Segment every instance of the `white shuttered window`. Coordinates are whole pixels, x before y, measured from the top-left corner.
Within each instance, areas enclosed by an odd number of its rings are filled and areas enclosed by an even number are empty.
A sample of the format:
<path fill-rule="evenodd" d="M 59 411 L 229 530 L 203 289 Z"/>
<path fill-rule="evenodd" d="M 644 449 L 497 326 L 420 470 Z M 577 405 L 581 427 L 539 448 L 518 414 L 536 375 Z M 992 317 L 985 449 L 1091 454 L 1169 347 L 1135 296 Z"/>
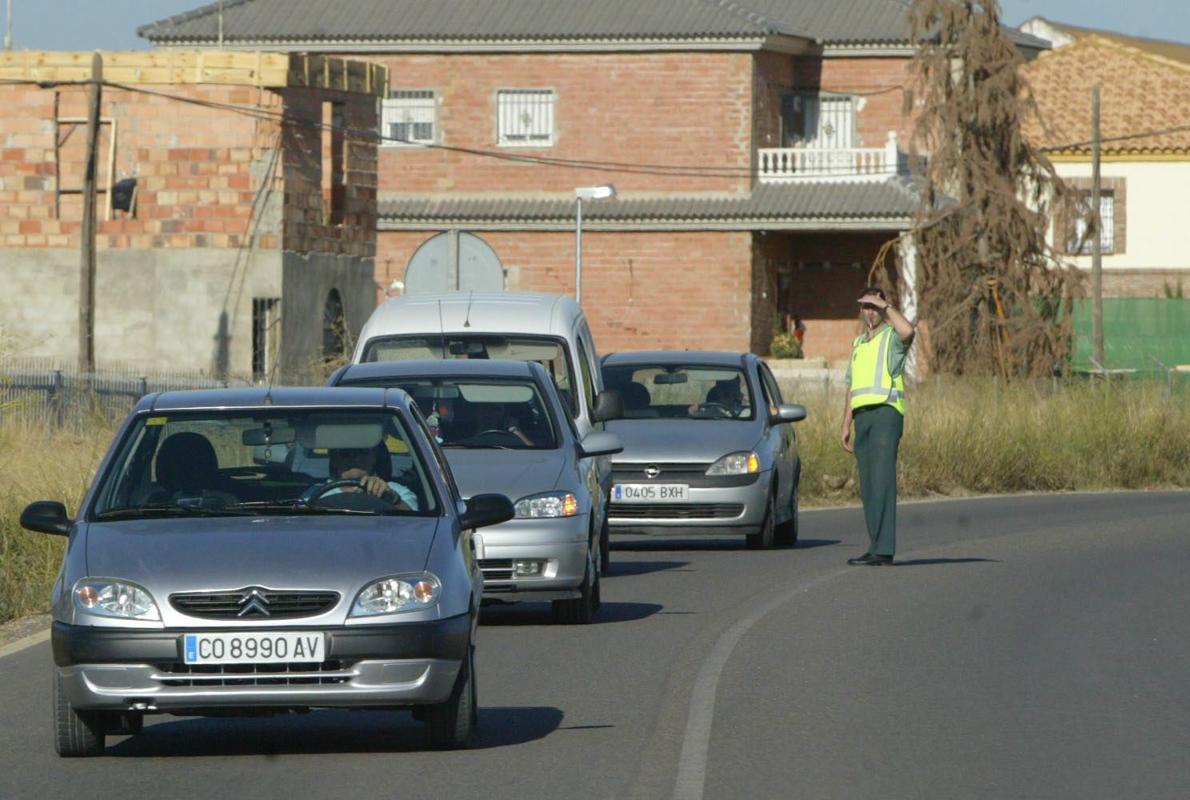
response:
<path fill-rule="evenodd" d="M 555 93 L 549 89 L 518 89 L 497 91 L 497 141 L 500 146 L 551 146 L 554 141 L 554 119 Z"/>
<path fill-rule="evenodd" d="M 437 122 L 437 103 L 433 90 L 392 90 L 388 98 L 382 100 L 382 145 L 430 144 L 435 142 Z"/>

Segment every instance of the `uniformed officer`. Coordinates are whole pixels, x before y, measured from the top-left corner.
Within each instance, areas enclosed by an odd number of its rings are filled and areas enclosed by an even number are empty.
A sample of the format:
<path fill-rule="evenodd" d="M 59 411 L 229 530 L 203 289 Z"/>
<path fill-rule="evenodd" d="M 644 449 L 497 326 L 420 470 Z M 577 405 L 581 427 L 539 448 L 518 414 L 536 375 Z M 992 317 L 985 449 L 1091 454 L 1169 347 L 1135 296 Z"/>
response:
<path fill-rule="evenodd" d="M 849 393 L 845 403 L 841 434 L 842 447 L 856 454 L 864 512 L 870 543 L 867 553 L 847 560 L 852 565 L 892 565 L 896 544 L 896 462 L 905 409 L 904 372 L 905 360 L 915 335 L 914 325 L 888 303 L 884 290 L 868 286 L 859 297 L 860 317 L 865 329 L 854 341 L 848 376 Z"/>

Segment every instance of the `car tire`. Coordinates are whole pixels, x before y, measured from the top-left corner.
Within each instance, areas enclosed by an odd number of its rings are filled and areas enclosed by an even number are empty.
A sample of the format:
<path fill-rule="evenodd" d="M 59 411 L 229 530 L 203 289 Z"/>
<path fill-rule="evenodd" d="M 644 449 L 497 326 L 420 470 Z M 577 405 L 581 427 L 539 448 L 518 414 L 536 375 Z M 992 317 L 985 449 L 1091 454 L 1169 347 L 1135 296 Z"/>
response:
<path fill-rule="evenodd" d="M 779 546 L 794 547 L 798 544 L 799 530 L 799 501 L 800 467 L 798 473 L 795 474 L 790 496 L 790 505 L 791 517 L 786 521 L 776 526 L 775 533 L 776 542 Z"/>
<path fill-rule="evenodd" d="M 600 571 L 601 575 L 609 572 L 611 564 L 610 557 L 610 525 L 606 517 L 600 531 L 599 547 L 600 563 Z"/>
<path fill-rule="evenodd" d="M 478 703 L 474 660 L 474 645 L 469 645 L 466 657 L 462 664 L 450 696 L 445 702 L 425 707 L 423 715 L 428 744 L 435 749 L 462 749 L 468 747 L 478 719 Z"/>
<path fill-rule="evenodd" d="M 769 492 L 767 507 L 764 520 L 759 531 L 746 536 L 747 547 L 751 549 L 768 549 L 773 546 L 775 535 L 775 492 Z"/>
<path fill-rule="evenodd" d="M 587 564 L 583 582 L 580 588 L 580 598 L 553 601 L 552 606 L 553 617 L 556 623 L 569 625 L 586 624 L 593 622 L 601 605 L 601 583 L 599 571 L 590 551 L 588 551 Z"/>
<path fill-rule="evenodd" d="M 52 699 L 54 714 L 54 734 L 56 751 L 60 757 L 87 757 L 101 755 L 105 748 L 104 716 L 102 712 L 78 710 L 74 708 L 67 698 L 61 684 L 61 677 L 56 668 L 53 672 Z"/>

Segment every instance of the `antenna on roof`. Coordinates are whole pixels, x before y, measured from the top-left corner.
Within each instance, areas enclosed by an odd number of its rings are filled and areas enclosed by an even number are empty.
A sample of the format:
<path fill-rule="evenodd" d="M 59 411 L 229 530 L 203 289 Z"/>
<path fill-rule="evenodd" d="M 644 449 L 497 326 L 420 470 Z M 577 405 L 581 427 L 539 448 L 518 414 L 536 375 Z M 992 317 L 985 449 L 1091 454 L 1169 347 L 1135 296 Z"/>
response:
<path fill-rule="evenodd" d="M 443 319 L 442 302 L 440 298 L 437 302 L 438 306 L 440 327 L 441 347 L 441 359 L 447 359 L 447 346 Z"/>
<path fill-rule="evenodd" d="M 469 293 L 468 305 L 466 310 L 465 319 L 463 327 L 468 328 L 470 327 L 469 316 L 472 305 L 474 290 Z"/>

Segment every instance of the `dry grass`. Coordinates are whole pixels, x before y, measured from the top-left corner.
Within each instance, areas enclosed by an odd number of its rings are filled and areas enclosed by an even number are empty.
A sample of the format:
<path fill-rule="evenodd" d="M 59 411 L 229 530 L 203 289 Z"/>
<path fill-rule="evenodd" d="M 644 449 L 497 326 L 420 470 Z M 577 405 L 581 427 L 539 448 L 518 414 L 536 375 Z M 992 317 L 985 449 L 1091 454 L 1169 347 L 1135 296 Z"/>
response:
<path fill-rule="evenodd" d="M 1068 490 L 1190 488 L 1190 387 L 1160 383 L 1046 382 L 1017 382 L 1005 385 L 992 380 L 932 381 L 910 388 L 904 438 L 900 450 L 898 485 L 901 497 Z M 843 401 L 842 392 L 824 396 L 821 392 L 802 398 L 809 408 L 809 418 L 798 427 L 803 473 L 802 499 L 807 506 L 858 500 L 854 457 L 842 450 L 838 441 Z"/>
<path fill-rule="evenodd" d="M 73 516 L 115 429 L 110 423 L 101 421 L 84 434 L 34 425 L 5 421 L 0 426 L 0 533 L 0 623 L 25 614 L 45 611 L 48 607 L 50 588 L 57 574 L 65 542 L 64 538 L 27 532 L 19 527 L 19 513 L 30 501 L 42 499 L 63 501 Z"/>
<path fill-rule="evenodd" d="M 1161 488 L 1190 488 L 1190 385 L 1169 387 L 1161 383 L 1015 383 L 1005 386 L 992 381 L 943 380 L 912 387 L 899 468 L 901 497 L 1030 491 Z M 83 434 L 8 421 L 0 423 L 0 566 L 0 622 L 46 609 L 65 540 L 20 530 L 17 519 L 26 503 L 39 499 L 61 499 L 73 515 L 113 433 L 112 423 L 98 421 Z M 786 387 L 787 398 L 807 404 L 810 417 L 796 426 L 803 463 L 802 501 L 805 506 L 856 502 L 858 495 L 854 457 L 842 450 L 837 440 L 843 400 L 842 392 L 799 394 L 794 387 Z"/>

